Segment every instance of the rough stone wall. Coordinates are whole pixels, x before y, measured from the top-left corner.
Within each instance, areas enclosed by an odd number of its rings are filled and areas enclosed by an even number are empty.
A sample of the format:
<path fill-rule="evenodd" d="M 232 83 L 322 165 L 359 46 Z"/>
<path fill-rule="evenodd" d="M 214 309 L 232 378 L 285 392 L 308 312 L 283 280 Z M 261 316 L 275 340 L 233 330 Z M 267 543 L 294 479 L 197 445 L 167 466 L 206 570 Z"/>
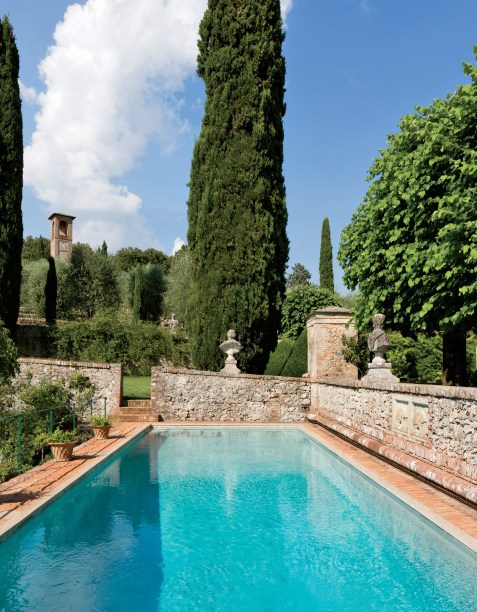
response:
<path fill-rule="evenodd" d="M 164 420 L 223 421 L 261 421 L 294 422 L 303 421 L 310 408 L 310 382 L 305 379 L 241 374 L 236 376 L 228 376 L 217 373 L 155 367 L 151 371 L 151 409 Z"/>
<path fill-rule="evenodd" d="M 37 383 L 41 378 L 46 378 L 54 382 L 59 381 L 67 381 L 71 375 L 79 372 L 90 379 L 97 387 L 94 400 L 94 412 L 102 412 L 106 398 L 106 410 L 108 414 L 114 411 L 120 406 L 122 395 L 122 365 L 101 363 L 64 361 L 44 359 L 26 358 L 19 358 L 20 370 L 18 379 L 31 379 L 31 383 Z"/>
<path fill-rule="evenodd" d="M 358 378 L 357 367 L 344 361 L 342 336 L 352 337 L 356 336 L 356 331 L 352 323 L 351 313 L 345 309 L 331 306 L 322 309 L 311 315 L 307 321 L 308 353 L 308 373 L 311 378 L 342 378 L 354 380 Z"/>
<path fill-rule="evenodd" d="M 430 385 L 396 384 L 375 383 L 366 385 L 359 381 L 322 381 L 312 381 L 312 411 L 401 451 L 477 483 L 477 388 L 442 387 Z"/>

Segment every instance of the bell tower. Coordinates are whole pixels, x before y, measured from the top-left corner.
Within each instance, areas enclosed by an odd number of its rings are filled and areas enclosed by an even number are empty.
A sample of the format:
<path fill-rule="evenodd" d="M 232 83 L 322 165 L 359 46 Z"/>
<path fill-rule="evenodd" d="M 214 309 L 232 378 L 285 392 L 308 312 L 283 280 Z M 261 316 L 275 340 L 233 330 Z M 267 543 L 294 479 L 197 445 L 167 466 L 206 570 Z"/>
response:
<path fill-rule="evenodd" d="M 52 221 L 51 230 L 50 254 L 55 260 L 62 259 L 71 260 L 72 250 L 72 226 L 74 218 L 76 217 L 60 213 L 54 213 L 48 218 Z"/>

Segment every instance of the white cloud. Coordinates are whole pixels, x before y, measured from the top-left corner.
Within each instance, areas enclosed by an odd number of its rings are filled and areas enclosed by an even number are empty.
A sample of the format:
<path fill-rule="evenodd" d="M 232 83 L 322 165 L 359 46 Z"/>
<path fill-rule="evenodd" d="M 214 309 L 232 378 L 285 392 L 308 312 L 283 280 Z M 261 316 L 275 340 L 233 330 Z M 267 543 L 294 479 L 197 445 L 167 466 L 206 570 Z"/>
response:
<path fill-rule="evenodd" d="M 171 256 L 175 255 L 185 244 L 185 243 L 180 237 L 176 237 L 174 241 L 173 247 L 171 252 Z"/>
<path fill-rule="evenodd" d="M 20 80 L 17 82 L 19 83 L 20 93 L 22 100 L 28 104 L 38 104 L 38 94 L 34 87 L 28 87 Z"/>
<path fill-rule="evenodd" d="M 288 14 L 292 8 L 293 6 L 293 1 L 295 0 L 281 0 L 281 10 L 283 21 L 285 22 Z"/>
<path fill-rule="evenodd" d="M 150 246 L 154 241 L 147 223 L 141 214 L 141 197 L 130 190 L 121 177 L 135 166 L 151 138 L 158 141 L 164 154 L 170 154 L 188 127 L 180 112 L 180 97 L 186 78 L 194 73 L 196 65 L 198 26 L 207 4 L 206 0 L 88 0 L 83 4 L 70 5 L 54 33 L 55 42 L 39 66 L 40 75 L 45 85 L 45 92 L 37 94 L 34 89 L 21 85 L 24 101 L 38 102 L 39 110 L 35 117 L 36 127 L 30 144 L 26 147 L 24 180 L 38 198 L 48 203 L 48 209 L 78 215 L 75 238 L 99 245 L 105 237 L 111 250 L 130 244 L 134 227 L 134 243 L 138 246 Z M 283 16 L 290 11 L 293 0 L 282 0 Z"/>

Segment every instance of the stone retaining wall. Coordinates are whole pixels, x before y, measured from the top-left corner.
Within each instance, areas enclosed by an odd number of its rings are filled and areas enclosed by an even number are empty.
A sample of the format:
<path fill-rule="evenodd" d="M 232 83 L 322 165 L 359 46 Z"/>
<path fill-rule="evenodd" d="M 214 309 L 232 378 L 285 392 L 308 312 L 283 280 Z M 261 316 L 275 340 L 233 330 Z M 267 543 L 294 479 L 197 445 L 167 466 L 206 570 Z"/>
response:
<path fill-rule="evenodd" d="M 19 378 L 30 378 L 34 384 L 44 377 L 52 381 L 67 381 L 70 376 L 78 372 L 88 377 L 97 387 L 94 407 L 96 411 L 102 411 L 106 398 L 106 410 L 108 414 L 114 411 L 120 406 L 122 395 L 122 365 L 101 363 L 67 361 L 31 358 L 19 358 L 20 369 Z"/>
<path fill-rule="evenodd" d="M 151 409 L 164 420 L 221 421 L 267 421 L 294 422 L 303 421 L 310 408 L 310 382 L 305 379 L 242 374 L 235 376 L 228 376 L 217 373 L 178 369 L 153 367 L 151 371 Z"/>
<path fill-rule="evenodd" d="M 428 385 L 372 383 L 365 384 L 360 381 L 320 380 L 311 382 L 312 410 L 330 422 L 335 422 L 383 443 L 391 447 L 477 484 L 477 389 Z"/>

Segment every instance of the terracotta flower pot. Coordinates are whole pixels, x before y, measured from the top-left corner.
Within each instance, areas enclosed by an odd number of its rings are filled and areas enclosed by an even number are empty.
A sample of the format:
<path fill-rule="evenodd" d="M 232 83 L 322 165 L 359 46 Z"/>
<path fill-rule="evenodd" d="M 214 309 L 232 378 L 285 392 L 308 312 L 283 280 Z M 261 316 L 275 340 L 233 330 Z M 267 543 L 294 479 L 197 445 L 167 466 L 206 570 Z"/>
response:
<path fill-rule="evenodd" d="M 74 448 L 78 441 L 72 441 L 74 442 L 54 443 L 50 443 L 50 447 L 53 455 L 53 459 L 58 462 L 70 461 L 72 458 Z"/>
<path fill-rule="evenodd" d="M 109 432 L 111 428 L 111 425 L 104 425 L 100 426 L 92 426 L 94 437 L 94 438 L 99 439 L 107 439 L 109 435 Z"/>

